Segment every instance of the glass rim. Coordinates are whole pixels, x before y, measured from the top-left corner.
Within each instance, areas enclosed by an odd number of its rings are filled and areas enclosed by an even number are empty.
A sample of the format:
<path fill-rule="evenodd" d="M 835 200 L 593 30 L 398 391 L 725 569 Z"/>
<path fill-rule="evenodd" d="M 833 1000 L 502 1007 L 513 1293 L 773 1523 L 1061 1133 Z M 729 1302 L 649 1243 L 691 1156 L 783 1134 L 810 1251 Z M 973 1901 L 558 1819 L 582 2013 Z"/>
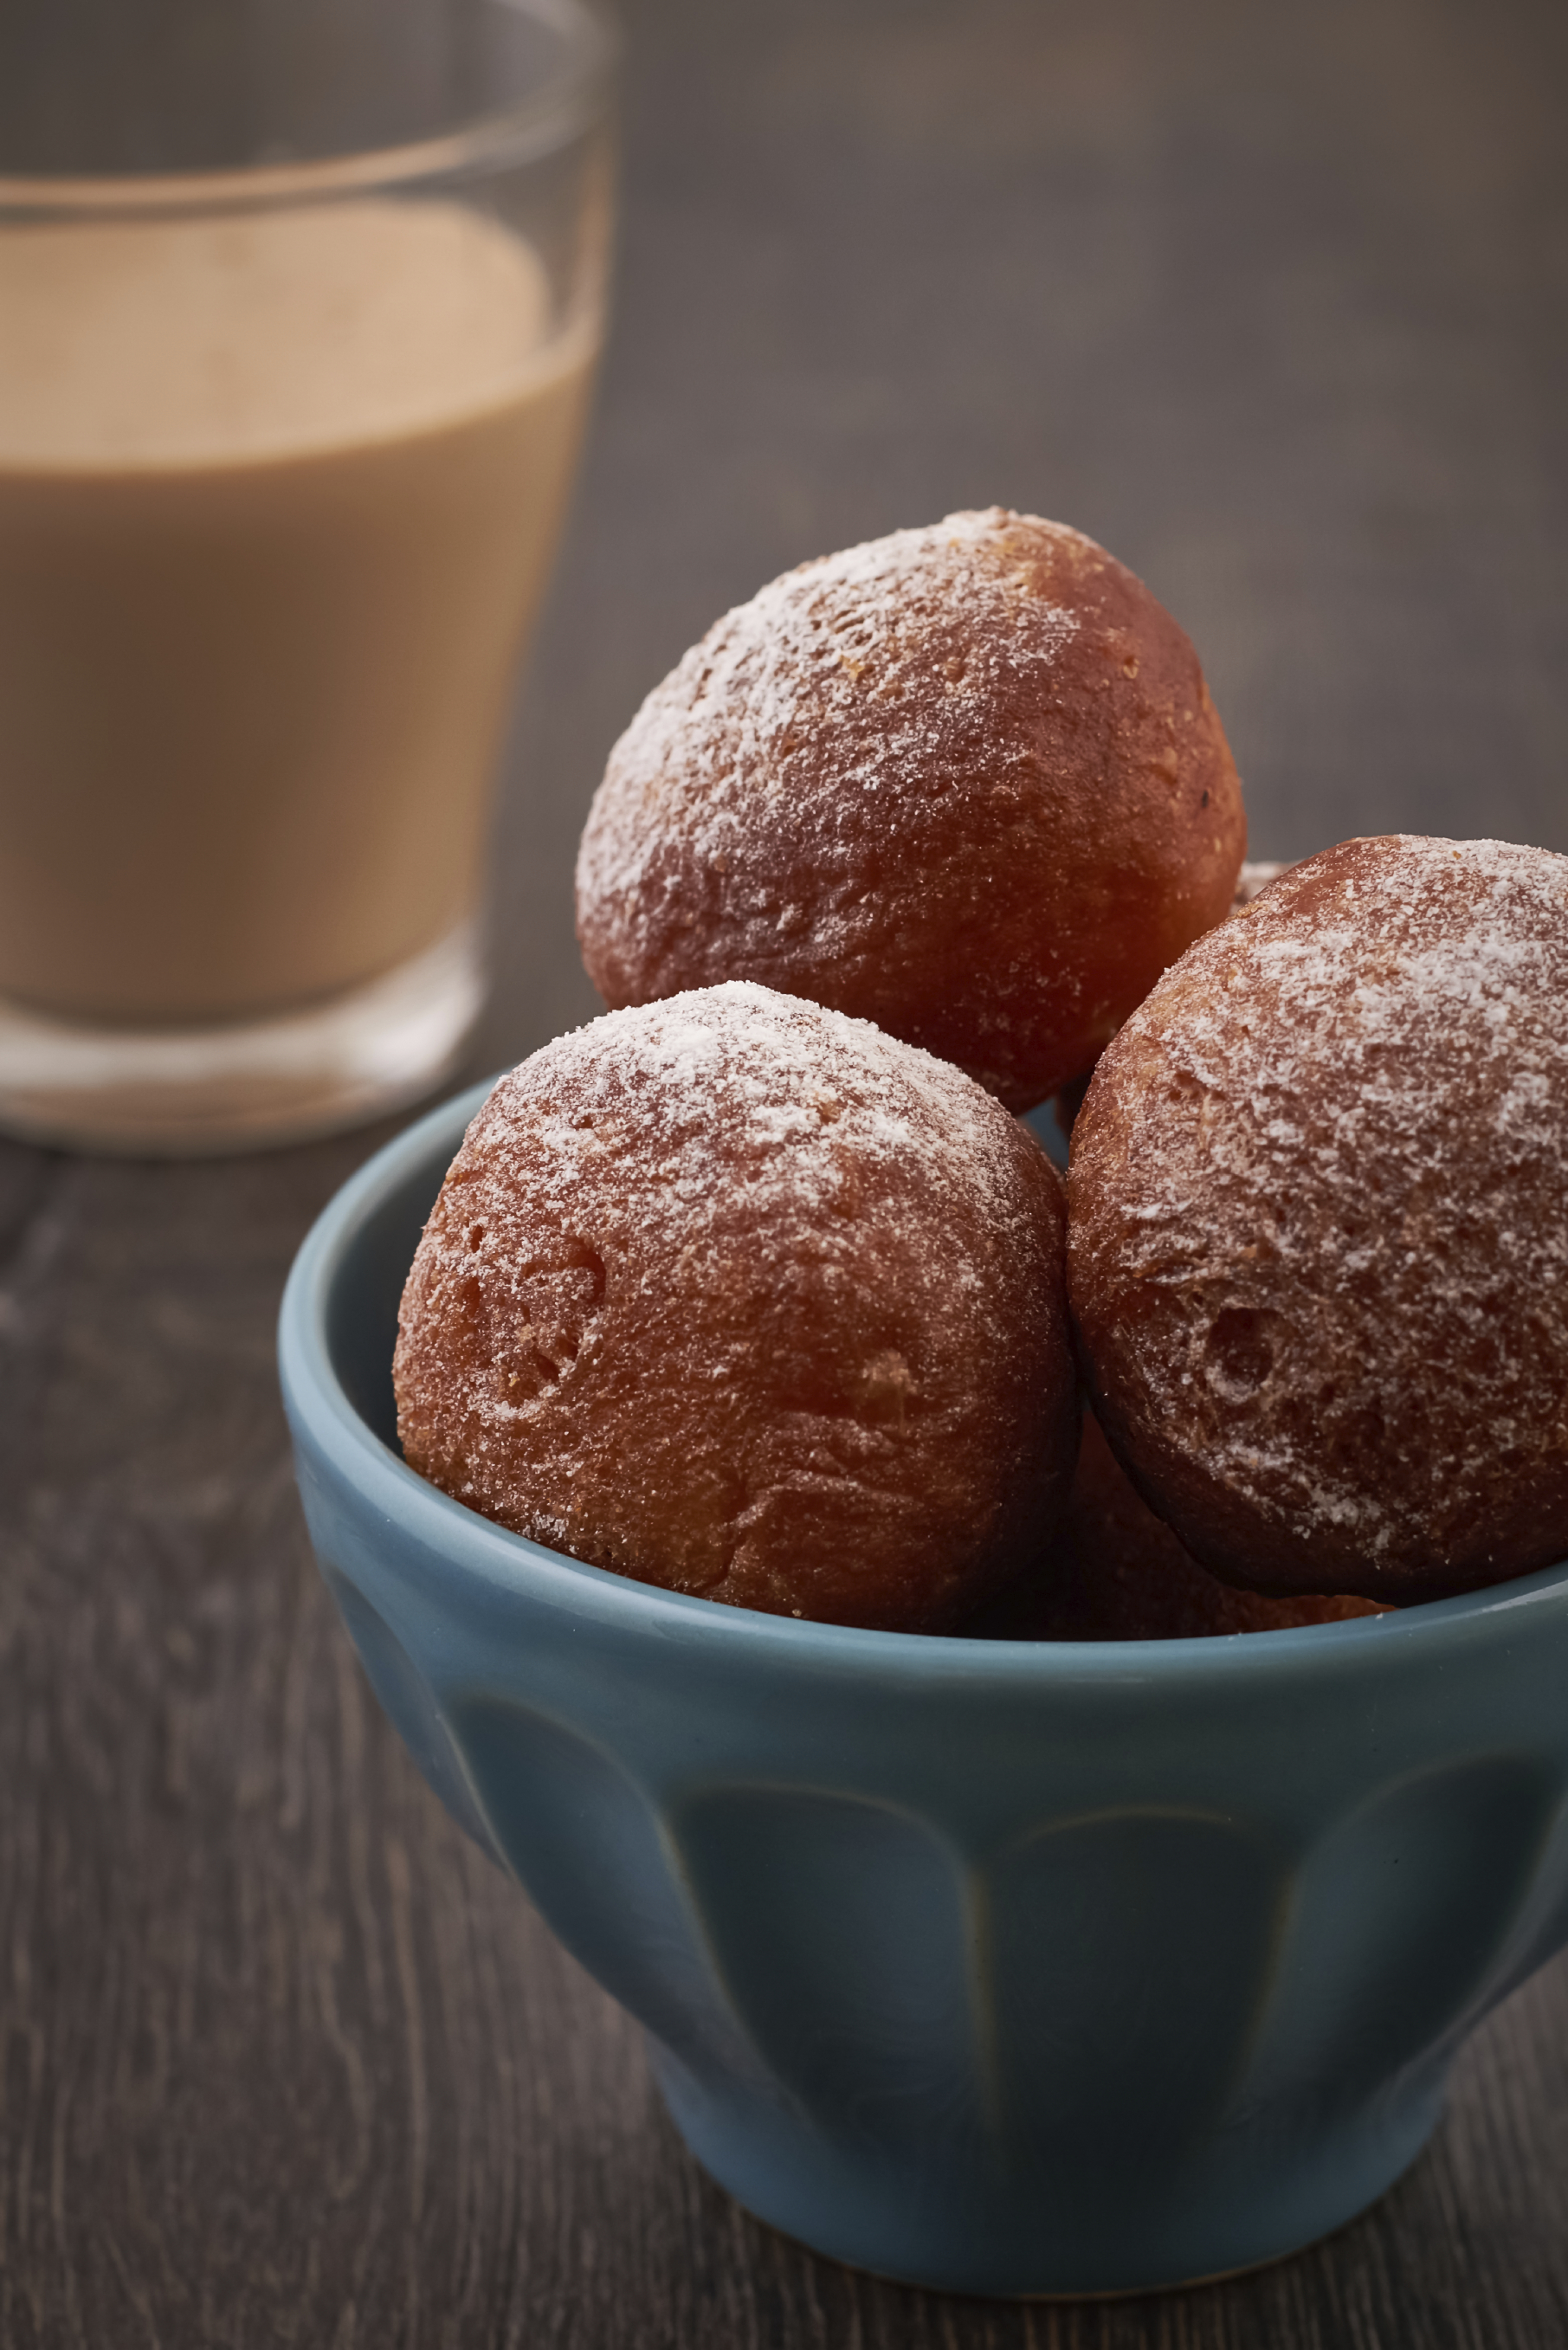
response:
<path fill-rule="evenodd" d="M 318 158 L 173 172 L 0 176 L 0 218 L 22 218 L 33 224 L 86 218 L 108 219 L 234 212 L 337 200 L 359 193 L 451 182 L 538 160 L 564 146 L 601 117 L 620 45 L 597 0 L 500 0 L 569 35 L 570 51 L 524 99 L 472 117 L 454 130 L 397 145 Z"/>

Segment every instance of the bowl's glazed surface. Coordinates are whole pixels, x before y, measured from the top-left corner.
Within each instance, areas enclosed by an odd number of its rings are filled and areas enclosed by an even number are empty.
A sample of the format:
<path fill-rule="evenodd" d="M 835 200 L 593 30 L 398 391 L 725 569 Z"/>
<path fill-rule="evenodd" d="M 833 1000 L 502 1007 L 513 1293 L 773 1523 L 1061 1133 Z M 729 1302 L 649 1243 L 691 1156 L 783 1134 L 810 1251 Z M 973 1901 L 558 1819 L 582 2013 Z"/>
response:
<path fill-rule="evenodd" d="M 1352 2217 L 1408 2165 L 1435 2125 L 1451 2058 L 1473 2023 L 1568 1937 L 1568 1567 L 1397 1616 L 1226 1639 L 1054 1646 L 879 1634 L 746 1614 L 588 1569 L 474 1515 L 410 1472 L 396 1452 L 389 1368 L 399 1295 L 421 1224 L 483 1087 L 400 1137 L 338 1194 L 300 1251 L 283 1308 L 281 1365 L 305 1506 L 320 1564 L 378 1692 L 425 1775 L 462 1825 L 520 1881 L 568 1948 L 648 2028 L 665 2098 L 694 2153 L 753 2212 L 828 2254 L 911 2282 L 997 2295 L 1137 2291 L 1235 2269 L 1287 2252 Z"/>

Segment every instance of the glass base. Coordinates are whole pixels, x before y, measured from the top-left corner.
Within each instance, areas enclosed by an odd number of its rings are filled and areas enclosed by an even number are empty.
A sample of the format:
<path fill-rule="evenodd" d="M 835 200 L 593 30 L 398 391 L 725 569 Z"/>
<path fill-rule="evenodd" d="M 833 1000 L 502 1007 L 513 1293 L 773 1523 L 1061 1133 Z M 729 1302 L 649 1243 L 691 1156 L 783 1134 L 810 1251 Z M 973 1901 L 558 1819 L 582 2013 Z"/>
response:
<path fill-rule="evenodd" d="M 28 1140 L 82 1150 L 143 1156 L 195 1156 L 228 1153 L 317 1137 L 358 1124 L 430 1094 L 452 1072 L 482 1007 L 484 991 L 476 923 L 467 922 L 389 974 L 326 1003 L 271 1019 L 188 1029 L 119 1029 L 57 1020 L 0 1001 L 0 1131 Z"/>

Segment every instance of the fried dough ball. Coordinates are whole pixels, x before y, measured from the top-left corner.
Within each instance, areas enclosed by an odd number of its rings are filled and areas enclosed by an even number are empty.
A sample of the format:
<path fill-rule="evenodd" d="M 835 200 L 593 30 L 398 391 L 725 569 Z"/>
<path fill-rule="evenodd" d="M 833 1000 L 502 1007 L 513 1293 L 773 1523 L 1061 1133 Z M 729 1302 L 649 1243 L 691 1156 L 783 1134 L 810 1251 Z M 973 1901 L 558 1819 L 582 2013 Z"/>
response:
<path fill-rule="evenodd" d="M 994 509 L 958 515 L 802 566 L 722 619 L 649 696 L 615 748 L 588 819 L 577 867 L 577 927 L 587 969 L 607 1003 L 624 1006 L 731 977 L 750 978 L 857 1015 L 962 1067 L 1012 1108 L 1027 1109 L 1083 1073 L 1164 969 L 1231 906 L 1246 832 L 1236 770 L 1190 642 L 1140 581 L 1091 540 L 1061 525 Z"/>
<path fill-rule="evenodd" d="M 1246 862 L 1241 867 L 1229 915 L 1239 913 L 1271 882 L 1289 868 L 1286 864 L 1279 861 Z M 1063 1137 L 1070 1141 L 1077 1114 L 1093 1077 L 1092 1068 L 1056 1095 L 1054 1104 L 1054 1119 Z"/>
<path fill-rule="evenodd" d="M 1386 1612 L 1375 1602 L 1352 1596 L 1301 1595 L 1284 1598 L 1235 1588 L 1201 1568 L 1173 1532 L 1141 1500 L 1114 1456 L 1093 1413 L 1085 1415 L 1078 1461 L 1063 1522 L 1036 1568 L 983 1608 L 963 1630 L 977 1637 L 1046 1640 L 1114 1640 L 1235 1635 L 1338 1621 Z"/>
<path fill-rule="evenodd" d="M 1063 1282 L 1064 1210 L 1059 1178 L 1032 1137 L 960 1071 L 841 1014 L 739 983 L 608 1015 L 547 1046 L 502 1080 L 468 1130 L 420 1244 L 404 1295 L 394 1371 L 401 1441 L 410 1464 L 461 1502 L 542 1543 L 636 1579 L 763 1611 L 888 1628 L 945 1629 L 1026 1563 L 1060 1510 L 1076 1443 L 1077 1402 Z"/>
<path fill-rule="evenodd" d="M 1169 972 L 1105 1054 L 1073 1130 L 1068 1284 L 1096 1410 L 1133 1481 L 1204 1565 L 1231 1582 L 1277 1592 L 1337 1590 L 1398 1603 L 1479 1587 L 1549 1565 L 1568 1550 L 1568 857 L 1505 844 L 1400 837 L 1349 841 L 1291 869 Z"/>

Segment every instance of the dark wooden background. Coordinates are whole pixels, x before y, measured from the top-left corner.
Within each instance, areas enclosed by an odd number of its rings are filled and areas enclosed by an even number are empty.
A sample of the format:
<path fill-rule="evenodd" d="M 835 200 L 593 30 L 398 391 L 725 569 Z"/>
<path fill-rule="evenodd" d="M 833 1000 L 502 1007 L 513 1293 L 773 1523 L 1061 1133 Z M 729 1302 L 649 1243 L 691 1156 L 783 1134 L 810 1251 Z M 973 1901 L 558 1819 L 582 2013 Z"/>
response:
<path fill-rule="evenodd" d="M 573 951 L 567 886 L 575 831 L 607 747 L 643 692 L 718 611 L 795 559 L 962 504 L 1005 501 L 1079 523 L 1142 571 L 1197 639 L 1249 784 L 1257 853 L 1298 854 L 1355 829 L 1487 832 L 1568 847 L 1568 564 L 1563 560 L 1568 10 L 1500 0 L 638 0 L 628 12 L 628 143 L 618 319 L 572 536 L 516 736 L 495 875 L 500 986 L 475 1066 L 506 1061 L 594 1008 Z M 923 2297 L 823 2263 L 741 2216 L 687 2158 L 652 2096 L 639 2038 L 435 1808 L 377 1713 L 314 1576 L 293 1492 L 272 1367 L 272 1318 L 292 1249 L 379 1132 L 249 1160 L 178 1167 L 94 1162 L 0 1145 L 0 2344 L 11 2345 L 324 2345 L 324 2350 L 1560 2350 L 1568 2340 L 1568 1970 L 1549 1969 L 1467 2053 L 1437 2146 L 1378 2210 L 1327 2244 L 1248 2281 L 1136 2303 L 1033 2308 Z"/>

